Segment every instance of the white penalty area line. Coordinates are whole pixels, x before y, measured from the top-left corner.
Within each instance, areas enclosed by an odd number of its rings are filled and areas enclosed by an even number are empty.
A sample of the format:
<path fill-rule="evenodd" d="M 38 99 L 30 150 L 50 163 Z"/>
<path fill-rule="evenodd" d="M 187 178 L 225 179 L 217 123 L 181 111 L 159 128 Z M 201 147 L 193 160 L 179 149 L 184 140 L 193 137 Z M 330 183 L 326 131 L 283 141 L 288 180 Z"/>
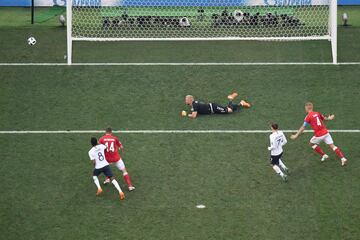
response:
<path fill-rule="evenodd" d="M 182 63 L 149 63 L 143 62 L 145 63 L 72 63 L 71 67 L 72 66 L 271 66 L 282 65 L 286 66 L 295 65 L 325 65 L 329 66 L 344 65 L 360 65 L 360 62 L 343 62 L 335 64 L 328 62 L 275 62 L 271 63 L 265 62 L 253 62 L 255 63 L 247 62 L 230 62 L 218 63 L 214 62 Z M 0 66 L 68 66 L 68 63 L 0 63 Z"/>
<path fill-rule="evenodd" d="M 270 130 L 115 130 L 114 133 L 131 134 L 245 134 L 266 133 L 270 133 Z M 22 130 L 18 131 L 0 131 L 0 134 L 86 134 L 99 133 L 103 134 L 106 131 L 102 130 Z M 360 133 L 360 129 L 353 129 L 351 130 L 330 130 L 331 133 Z M 282 130 L 283 132 L 290 133 L 294 133 L 298 130 Z M 313 131 L 311 130 L 305 130 L 308 133 Z"/>

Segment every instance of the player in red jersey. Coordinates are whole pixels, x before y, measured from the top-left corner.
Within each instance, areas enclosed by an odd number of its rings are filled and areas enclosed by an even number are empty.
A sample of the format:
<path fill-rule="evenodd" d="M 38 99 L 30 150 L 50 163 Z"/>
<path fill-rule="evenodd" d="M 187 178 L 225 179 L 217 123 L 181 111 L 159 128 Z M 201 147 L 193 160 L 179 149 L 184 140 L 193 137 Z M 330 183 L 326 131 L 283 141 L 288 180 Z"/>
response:
<path fill-rule="evenodd" d="M 334 119 L 334 115 L 332 114 L 328 116 L 323 116 L 321 113 L 313 111 L 313 103 L 309 102 L 305 104 L 305 110 L 307 114 L 305 118 L 304 123 L 297 132 L 297 133 L 292 135 L 290 139 L 296 139 L 301 134 L 302 134 L 306 127 L 310 124 L 314 132 L 314 136 L 310 139 L 310 144 L 316 153 L 320 154 L 322 156 L 321 161 L 325 161 L 330 156 L 326 155 L 319 145 L 323 141 L 332 149 L 341 160 L 342 167 L 346 165 L 347 161 L 343 154 L 337 146 L 335 146 L 332 138 L 326 127 L 323 122 L 325 120 L 329 121 Z"/>
<path fill-rule="evenodd" d="M 112 135 L 112 130 L 109 126 L 109 128 L 106 128 L 106 134 L 99 139 L 99 143 L 102 144 L 106 145 L 107 149 L 105 151 L 105 157 L 107 161 L 111 164 L 114 163 L 119 170 L 123 172 L 123 177 L 125 182 L 127 183 L 129 191 L 132 191 L 136 188 L 132 185 L 130 177 L 125 167 L 125 165 L 122 159 L 119 154 L 118 150 L 122 150 L 123 146 L 120 141 L 116 137 Z M 110 179 L 106 178 L 104 184 L 110 183 Z"/>

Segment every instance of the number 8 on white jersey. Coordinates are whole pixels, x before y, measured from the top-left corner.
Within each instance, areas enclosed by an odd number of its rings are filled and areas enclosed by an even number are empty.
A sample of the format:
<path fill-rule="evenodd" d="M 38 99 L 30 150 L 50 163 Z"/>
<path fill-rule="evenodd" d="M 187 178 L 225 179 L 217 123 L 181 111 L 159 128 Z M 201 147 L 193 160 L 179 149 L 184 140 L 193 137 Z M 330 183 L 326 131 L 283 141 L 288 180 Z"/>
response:
<path fill-rule="evenodd" d="M 106 161 L 104 150 L 106 149 L 106 146 L 102 144 L 100 144 L 98 145 L 93 147 L 89 152 L 89 154 L 90 160 L 95 161 L 95 168 L 98 169 L 102 168 L 110 164 Z"/>

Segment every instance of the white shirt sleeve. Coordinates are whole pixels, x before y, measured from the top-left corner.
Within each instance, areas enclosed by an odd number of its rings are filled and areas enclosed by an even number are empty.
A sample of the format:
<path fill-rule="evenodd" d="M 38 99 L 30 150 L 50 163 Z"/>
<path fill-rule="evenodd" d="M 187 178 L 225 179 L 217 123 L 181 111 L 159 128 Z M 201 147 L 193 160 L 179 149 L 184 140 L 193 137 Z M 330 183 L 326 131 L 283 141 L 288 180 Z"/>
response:
<path fill-rule="evenodd" d="M 92 152 L 90 150 L 88 154 L 91 161 L 95 159 L 92 155 Z"/>
<path fill-rule="evenodd" d="M 286 136 L 283 134 L 283 139 L 282 146 L 284 146 L 287 142 Z"/>
<path fill-rule="evenodd" d="M 274 144 L 271 134 L 269 138 L 270 138 L 270 146 L 268 148 L 269 152 L 270 151 L 274 148 Z"/>

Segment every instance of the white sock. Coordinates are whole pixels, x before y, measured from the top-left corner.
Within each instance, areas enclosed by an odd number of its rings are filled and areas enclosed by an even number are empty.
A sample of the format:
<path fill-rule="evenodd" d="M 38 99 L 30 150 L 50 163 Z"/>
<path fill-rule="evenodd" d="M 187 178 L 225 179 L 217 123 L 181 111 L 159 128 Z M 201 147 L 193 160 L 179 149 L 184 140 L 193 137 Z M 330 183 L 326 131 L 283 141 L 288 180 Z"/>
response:
<path fill-rule="evenodd" d="M 98 189 L 101 189 L 99 181 L 97 176 L 93 176 L 93 178 L 94 182 Z"/>
<path fill-rule="evenodd" d="M 273 168 L 275 172 L 281 176 L 285 176 L 284 175 L 280 168 L 276 165 L 274 165 Z"/>
<path fill-rule="evenodd" d="M 282 169 L 287 170 L 287 168 L 284 163 L 283 163 L 281 159 L 279 159 L 279 164 Z"/>
<path fill-rule="evenodd" d="M 119 193 L 122 192 L 122 191 L 117 181 L 115 180 L 117 179 L 113 179 L 112 182 L 112 183 L 119 192 Z"/>

